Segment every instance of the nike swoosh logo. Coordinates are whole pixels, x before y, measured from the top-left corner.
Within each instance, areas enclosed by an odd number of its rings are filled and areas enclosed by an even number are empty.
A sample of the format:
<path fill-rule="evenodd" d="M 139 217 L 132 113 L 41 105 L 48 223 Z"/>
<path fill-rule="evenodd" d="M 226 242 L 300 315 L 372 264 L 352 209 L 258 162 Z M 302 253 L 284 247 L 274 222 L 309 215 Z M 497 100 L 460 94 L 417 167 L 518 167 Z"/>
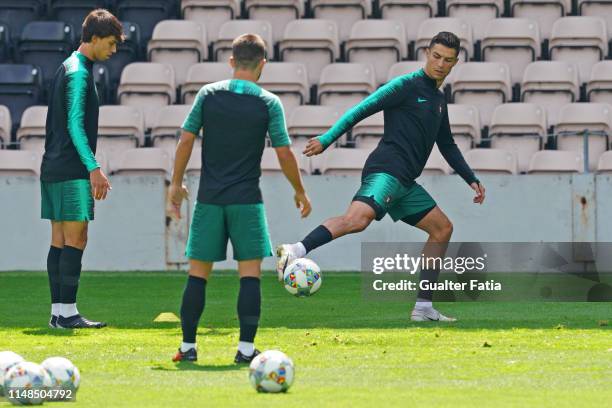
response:
<path fill-rule="evenodd" d="M 420 103 L 427 102 L 427 100 L 419 97 L 418 99 L 417 97 L 417 102 Z"/>

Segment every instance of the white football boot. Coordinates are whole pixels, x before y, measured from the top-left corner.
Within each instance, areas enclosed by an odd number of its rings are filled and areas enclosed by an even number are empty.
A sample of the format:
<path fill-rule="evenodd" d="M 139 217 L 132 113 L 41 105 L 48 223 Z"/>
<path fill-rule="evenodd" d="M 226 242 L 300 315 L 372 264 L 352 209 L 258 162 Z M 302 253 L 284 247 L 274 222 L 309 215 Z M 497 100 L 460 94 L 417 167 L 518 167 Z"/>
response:
<path fill-rule="evenodd" d="M 415 307 L 411 314 L 411 320 L 418 322 L 431 321 L 450 322 L 454 322 L 458 320 L 455 318 L 445 316 L 432 307 L 423 308 L 419 308 Z"/>
<path fill-rule="evenodd" d="M 296 254 L 292 252 L 292 246 L 289 244 L 283 244 L 276 247 L 277 263 L 277 273 L 279 282 L 283 282 L 284 272 L 286 267 L 297 258 Z"/>

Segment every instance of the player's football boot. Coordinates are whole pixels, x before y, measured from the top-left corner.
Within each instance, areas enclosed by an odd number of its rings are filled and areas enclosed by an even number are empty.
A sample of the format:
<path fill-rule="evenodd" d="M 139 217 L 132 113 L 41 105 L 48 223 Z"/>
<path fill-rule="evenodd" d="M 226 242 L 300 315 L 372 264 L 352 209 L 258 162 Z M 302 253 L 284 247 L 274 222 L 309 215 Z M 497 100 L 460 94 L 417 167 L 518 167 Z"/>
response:
<path fill-rule="evenodd" d="M 431 321 L 450 322 L 455 322 L 457 319 L 450 317 L 445 316 L 432 307 L 424 308 L 419 308 L 415 307 L 411 314 L 411 320 L 419 322 Z"/>
<path fill-rule="evenodd" d="M 291 249 L 291 245 L 287 244 L 283 244 L 276 247 L 277 263 L 277 273 L 279 282 L 283 282 L 284 272 L 286 267 L 298 257 L 293 253 Z"/>
<path fill-rule="evenodd" d="M 52 315 L 51 316 L 49 323 L 48 322 L 49 328 L 58 328 L 57 324 L 58 316 Z"/>
<path fill-rule="evenodd" d="M 248 356 L 245 355 L 238 350 L 235 357 L 234 362 L 237 364 L 250 364 L 251 361 L 259 354 L 260 354 L 260 350 L 254 349 L 254 351 L 252 355 Z"/>
<path fill-rule="evenodd" d="M 183 362 L 181 361 L 193 362 L 197 361 L 197 351 L 195 348 L 191 348 L 184 352 L 183 353 L 179 347 L 177 354 L 172 358 L 173 363 L 174 362 Z"/>
<path fill-rule="evenodd" d="M 79 314 L 72 316 L 67 318 L 60 315 L 57 321 L 57 328 L 69 329 L 84 328 L 101 328 L 106 327 L 107 323 L 101 322 L 91 321 L 83 317 Z"/>

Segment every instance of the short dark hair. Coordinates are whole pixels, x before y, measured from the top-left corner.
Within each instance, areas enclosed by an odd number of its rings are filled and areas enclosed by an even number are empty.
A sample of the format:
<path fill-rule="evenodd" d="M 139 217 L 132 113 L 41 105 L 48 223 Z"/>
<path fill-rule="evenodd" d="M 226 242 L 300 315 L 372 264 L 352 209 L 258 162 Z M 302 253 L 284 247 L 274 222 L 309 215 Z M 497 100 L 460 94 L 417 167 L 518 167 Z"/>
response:
<path fill-rule="evenodd" d="M 97 36 L 100 38 L 104 38 L 110 36 L 114 36 L 119 41 L 123 41 L 125 37 L 124 37 L 122 25 L 114 15 L 105 9 L 95 9 L 88 14 L 84 20 L 82 26 L 82 42 L 87 43 L 92 41 L 93 36 Z"/>
<path fill-rule="evenodd" d="M 232 44 L 232 55 L 236 63 L 237 68 L 253 70 L 265 57 L 265 50 L 266 48 L 264 40 L 257 34 L 243 34 L 235 39 Z"/>
<path fill-rule="evenodd" d="M 440 44 L 448 48 L 451 48 L 455 50 L 458 57 L 460 50 L 460 46 L 461 48 L 460 40 L 455 34 L 450 32 L 442 31 L 435 35 L 431 40 L 429 46 L 430 50 L 435 44 Z"/>

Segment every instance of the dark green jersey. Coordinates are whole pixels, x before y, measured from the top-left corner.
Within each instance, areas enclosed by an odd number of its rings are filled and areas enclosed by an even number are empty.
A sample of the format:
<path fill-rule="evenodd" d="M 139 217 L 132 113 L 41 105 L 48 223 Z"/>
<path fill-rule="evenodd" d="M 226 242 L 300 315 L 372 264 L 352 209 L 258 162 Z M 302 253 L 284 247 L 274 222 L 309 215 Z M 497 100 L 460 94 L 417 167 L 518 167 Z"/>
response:
<path fill-rule="evenodd" d="M 63 62 L 56 72 L 50 94 L 46 125 L 45 151 L 41 166 L 41 180 L 51 182 L 78 179 L 89 179 L 89 172 L 100 167 L 95 158 L 98 126 L 98 114 L 99 108 L 98 97 L 92 73 L 93 62 L 76 50 L 72 55 Z"/>
<path fill-rule="evenodd" d="M 454 142 L 449 124 L 447 107 L 443 93 L 437 89 L 436 81 L 428 77 L 423 69 L 395 78 L 346 112 L 333 127 L 319 138 L 324 148 L 329 146 L 344 133 L 360 121 L 377 112 L 384 111 L 384 134 L 376 149 L 369 156 L 363 169 L 363 177 L 373 173 L 385 172 L 392 175 L 408 186 L 420 175 L 435 143 L 451 167 L 469 184 L 477 180 Z"/>
<path fill-rule="evenodd" d="M 202 154 L 202 166 L 198 196 L 198 202 L 212 204 L 248 204 L 263 202 L 258 182 L 261 175 L 261 159 L 265 143 L 266 133 L 270 136 L 273 147 L 285 146 L 290 144 L 285 122 L 283 107 L 278 97 L 249 81 L 234 79 L 209 84 L 201 88 L 197 95 L 190 112 L 181 127 L 186 131 L 196 134 L 203 128 Z"/>

